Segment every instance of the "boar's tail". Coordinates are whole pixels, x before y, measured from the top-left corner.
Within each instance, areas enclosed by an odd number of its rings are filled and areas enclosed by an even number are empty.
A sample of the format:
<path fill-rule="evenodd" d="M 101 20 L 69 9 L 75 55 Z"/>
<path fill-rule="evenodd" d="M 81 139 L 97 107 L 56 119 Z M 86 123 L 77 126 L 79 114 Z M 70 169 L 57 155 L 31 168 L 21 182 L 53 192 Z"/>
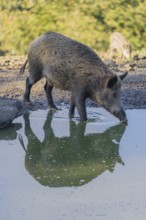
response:
<path fill-rule="evenodd" d="M 28 61 L 27 59 L 20 69 L 20 75 L 22 75 L 24 73 L 26 65 Z"/>

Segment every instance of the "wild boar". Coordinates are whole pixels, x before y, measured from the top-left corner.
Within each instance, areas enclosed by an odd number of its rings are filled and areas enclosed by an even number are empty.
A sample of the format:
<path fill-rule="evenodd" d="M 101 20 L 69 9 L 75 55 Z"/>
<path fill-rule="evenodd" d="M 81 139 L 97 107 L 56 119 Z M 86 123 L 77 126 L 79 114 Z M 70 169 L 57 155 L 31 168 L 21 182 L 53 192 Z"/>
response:
<path fill-rule="evenodd" d="M 121 56 L 121 58 L 125 58 L 127 59 L 131 58 L 132 48 L 130 42 L 121 34 L 117 32 L 113 32 L 115 33 L 111 34 L 110 39 L 110 50 L 111 58 L 115 58 L 117 56 Z"/>
<path fill-rule="evenodd" d="M 26 87 L 24 97 L 24 102 L 29 102 L 31 88 L 33 84 L 40 80 L 42 77 L 46 77 L 46 83 L 44 87 L 50 108 L 57 108 L 53 102 L 52 93 L 53 86 L 62 90 L 67 90 L 71 92 L 70 106 L 69 113 L 72 117 L 74 114 L 75 107 L 77 108 L 81 121 L 87 121 L 87 116 L 85 102 L 86 99 L 89 98 L 98 104 L 102 106 L 112 114 L 118 118 L 122 121 L 126 121 L 127 120 L 125 112 L 120 101 L 120 94 L 121 82 L 125 77 L 128 73 L 125 73 L 119 76 L 113 74 L 110 70 L 99 57 L 94 51 L 87 46 L 74 40 L 60 34 L 52 32 L 47 32 L 42 35 L 33 41 L 30 46 L 28 51 L 29 75 L 26 80 Z M 21 74 L 24 72 L 27 60 L 21 68 L 20 72 Z"/>

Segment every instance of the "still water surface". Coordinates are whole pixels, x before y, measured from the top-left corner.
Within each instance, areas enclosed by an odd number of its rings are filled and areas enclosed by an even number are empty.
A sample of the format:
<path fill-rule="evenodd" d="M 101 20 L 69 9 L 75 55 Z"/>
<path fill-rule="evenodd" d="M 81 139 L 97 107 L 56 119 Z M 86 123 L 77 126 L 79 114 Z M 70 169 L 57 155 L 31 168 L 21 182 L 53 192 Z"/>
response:
<path fill-rule="evenodd" d="M 88 108 L 88 115 L 89 121 L 86 123 L 79 123 L 79 119 L 77 115 L 71 122 L 68 118 L 68 109 L 64 108 L 54 113 L 43 110 L 37 111 L 16 119 L 11 128 L 0 131 L 0 220 L 27 220 L 31 219 L 36 220 L 44 219 L 55 220 L 119 220 L 145 220 L 146 214 L 146 115 L 146 110 L 127 110 L 128 124 L 119 124 L 119 121 L 102 109 L 92 108 Z"/>

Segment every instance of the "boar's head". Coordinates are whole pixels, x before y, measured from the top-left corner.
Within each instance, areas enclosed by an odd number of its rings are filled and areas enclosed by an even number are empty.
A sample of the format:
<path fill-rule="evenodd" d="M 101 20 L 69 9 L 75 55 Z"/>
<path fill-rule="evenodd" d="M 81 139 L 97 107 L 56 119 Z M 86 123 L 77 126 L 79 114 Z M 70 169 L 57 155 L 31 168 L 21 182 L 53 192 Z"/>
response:
<path fill-rule="evenodd" d="M 106 77 L 101 80 L 101 88 L 100 92 L 97 92 L 96 95 L 96 101 L 108 111 L 113 115 L 118 118 L 121 122 L 126 122 L 127 120 L 126 114 L 123 107 L 122 106 L 120 99 L 121 82 L 126 76 L 127 74 L 127 72 L 120 76 L 114 75 L 110 77 Z"/>

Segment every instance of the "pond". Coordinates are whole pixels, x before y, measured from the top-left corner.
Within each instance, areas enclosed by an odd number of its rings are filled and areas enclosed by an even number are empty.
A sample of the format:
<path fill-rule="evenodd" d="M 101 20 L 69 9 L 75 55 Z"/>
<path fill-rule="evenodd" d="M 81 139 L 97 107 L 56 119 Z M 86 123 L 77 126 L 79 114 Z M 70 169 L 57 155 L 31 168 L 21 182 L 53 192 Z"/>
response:
<path fill-rule="evenodd" d="M 87 108 L 88 116 L 89 120 L 85 123 L 79 123 L 78 114 L 70 121 L 68 117 L 68 109 L 62 106 L 62 110 L 54 112 L 43 110 L 35 111 L 15 119 L 11 128 L 0 131 L 0 220 L 24 220 L 29 219 L 38 220 L 42 219 L 59 220 L 103 220 L 145 220 L 146 214 L 146 114 L 146 110 L 127 110 L 128 124 L 120 124 L 118 120 L 101 108 Z"/>

